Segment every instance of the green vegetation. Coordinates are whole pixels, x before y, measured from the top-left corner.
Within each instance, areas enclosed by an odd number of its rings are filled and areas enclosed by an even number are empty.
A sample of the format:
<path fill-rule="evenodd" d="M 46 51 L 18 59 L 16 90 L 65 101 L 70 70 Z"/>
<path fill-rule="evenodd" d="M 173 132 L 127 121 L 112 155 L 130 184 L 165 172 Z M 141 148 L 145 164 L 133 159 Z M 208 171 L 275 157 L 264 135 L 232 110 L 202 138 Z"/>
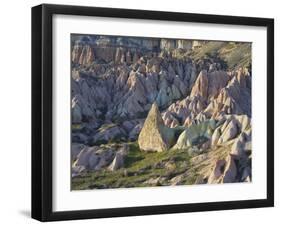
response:
<path fill-rule="evenodd" d="M 189 56 L 196 61 L 206 58 L 217 58 L 223 61 L 227 64 L 229 70 L 236 69 L 240 67 L 250 67 L 251 61 L 251 43 L 244 43 L 230 42 L 214 41 L 210 41 L 212 42 L 208 42 L 201 47 L 193 50 L 190 52 Z"/>
<path fill-rule="evenodd" d="M 151 185 L 148 181 L 152 179 L 162 178 L 154 184 L 154 186 L 163 185 L 169 185 L 172 178 L 179 175 L 184 175 L 181 181 L 181 184 L 193 184 L 196 177 L 194 172 L 190 168 L 190 157 L 188 150 L 172 150 L 161 152 L 146 152 L 140 151 L 137 143 L 129 143 L 129 152 L 125 159 L 124 168 L 114 171 L 104 170 L 88 172 L 78 177 L 72 178 L 72 189 L 76 190 L 96 188 L 142 187 L 151 186 Z"/>
<path fill-rule="evenodd" d="M 218 51 L 226 44 L 224 42 L 220 42 L 210 41 L 212 42 L 208 42 L 201 47 L 199 48 L 194 49 L 191 53 L 192 58 L 195 60 L 204 59 L 202 58 L 208 57 L 212 57 L 217 56 Z"/>
<path fill-rule="evenodd" d="M 102 132 L 106 130 L 117 126 L 117 124 L 112 123 L 110 124 L 104 124 L 97 130 L 100 132 Z"/>
<path fill-rule="evenodd" d="M 240 44 L 236 44 L 233 48 L 229 49 L 227 49 L 228 46 L 226 45 L 220 52 L 221 57 L 226 61 L 229 67 L 229 68 L 244 67 L 250 67 L 251 61 L 251 43 L 238 43 Z"/>
<path fill-rule="evenodd" d="M 79 130 L 83 128 L 82 124 L 73 124 L 71 125 L 72 129 L 73 130 Z"/>

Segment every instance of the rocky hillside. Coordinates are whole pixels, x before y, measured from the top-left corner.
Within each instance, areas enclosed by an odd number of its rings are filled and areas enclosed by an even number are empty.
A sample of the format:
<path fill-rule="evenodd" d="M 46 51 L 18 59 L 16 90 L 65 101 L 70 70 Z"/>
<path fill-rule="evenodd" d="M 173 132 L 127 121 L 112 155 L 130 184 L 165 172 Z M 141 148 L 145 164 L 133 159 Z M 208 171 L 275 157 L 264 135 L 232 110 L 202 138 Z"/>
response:
<path fill-rule="evenodd" d="M 72 72 L 72 175 L 73 189 L 146 186 L 157 185 L 236 182 L 251 181 L 251 44 L 245 43 L 144 38 L 104 36 L 90 36 L 72 35 L 72 52 L 71 56 Z M 167 165 L 173 165 L 170 169 Z"/>

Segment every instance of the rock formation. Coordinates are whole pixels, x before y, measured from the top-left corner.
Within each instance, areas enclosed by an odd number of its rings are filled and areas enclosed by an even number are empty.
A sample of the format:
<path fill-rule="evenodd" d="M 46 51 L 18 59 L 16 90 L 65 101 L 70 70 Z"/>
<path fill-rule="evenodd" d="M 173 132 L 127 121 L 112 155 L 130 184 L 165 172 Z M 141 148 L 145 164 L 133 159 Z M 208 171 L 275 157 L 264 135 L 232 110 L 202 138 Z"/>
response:
<path fill-rule="evenodd" d="M 111 171 L 114 171 L 123 167 L 124 163 L 124 159 L 127 154 L 129 148 L 125 145 L 118 146 L 114 145 L 108 145 L 106 146 L 101 147 L 97 146 L 93 146 L 91 147 L 85 146 L 75 157 L 71 158 L 76 161 L 72 164 L 72 170 L 73 176 L 79 175 L 80 174 L 87 170 L 91 170 L 95 171 L 103 169 L 107 169 Z"/>
<path fill-rule="evenodd" d="M 143 127 L 141 131 L 138 139 L 138 143 L 141 150 L 148 151 L 157 151 L 159 152 L 167 150 L 170 148 L 174 141 L 174 130 L 170 129 L 170 128 L 165 126 L 157 105 L 158 104 L 154 103 L 153 104 L 144 123 Z"/>
<path fill-rule="evenodd" d="M 73 176 L 81 175 L 88 172 L 104 171 L 108 172 L 122 170 L 125 165 L 126 156 L 131 152 L 129 146 L 135 143 L 143 155 L 147 152 L 180 151 L 188 153 L 191 158 L 186 171 L 182 170 L 180 174 L 176 175 L 172 172 L 165 176 L 156 176 L 143 182 L 146 185 L 171 185 L 186 184 L 192 170 L 196 173 L 196 180 L 192 183 L 220 183 L 243 182 L 251 181 L 251 160 L 252 156 L 251 133 L 251 81 L 252 77 L 251 64 L 251 45 L 247 43 L 204 41 L 149 38 L 120 37 L 96 35 L 73 35 L 71 45 L 71 95 L 72 145 L 71 154 L 73 162 L 72 169 Z M 173 167 L 168 167 L 164 165 L 176 165 L 172 160 L 168 163 L 156 163 L 157 167 L 163 167 L 169 171 L 173 171 Z"/>
<path fill-rule="evenodd" d="M 191 125 L 180 134 L 177 140 L 177 142 L 174 146 L 173 149 L 187 149 L 194 146 L 201 145 L 211 138 L 212 135 L 215 128 L 216 124 L 214 120 L 209 120 L 211 121 L 204 121 L 203 123 Z"/>

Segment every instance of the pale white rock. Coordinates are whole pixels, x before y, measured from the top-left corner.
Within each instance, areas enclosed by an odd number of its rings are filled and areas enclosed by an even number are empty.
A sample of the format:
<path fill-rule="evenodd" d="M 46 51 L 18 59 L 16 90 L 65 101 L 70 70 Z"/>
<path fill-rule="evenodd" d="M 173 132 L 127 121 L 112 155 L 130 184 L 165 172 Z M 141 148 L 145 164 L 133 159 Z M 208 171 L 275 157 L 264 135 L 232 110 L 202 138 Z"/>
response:
<path fill-rule="evenodd" d="M 94 52 L 91 46 L 89 45 L 87 45 L 82 48 L 81 55 L 80 55 L 78 63 L 82 65 L 86 65 L 92 63 L 94 59 Z"/>
<path fill-rule="evenodd" d="M 221 135 L 221 128 L 219 127 L 217 128 L 216 128 L 212 136 L 211 141 L 211 146 L 216 146 Z"/>
<path fill-rule="evenodd" d="M 128 150 L 128 147 L 125 145 L 119 149 L 116 154 L 112 162 L 108 168 L 110 171 L 114 171 L 123 167 L 124 165 L 124 159 L 127 154 Z"/>
<path fill-rule="evenodd" d="M 218 141 L 219 144 L 223 143 L 232 139 L 237 135 L 239 131 L 237 125 L 236 121 L 232 120 L 231 120 L 227 125 L 225 129 L 222 126 L 222 131 L 223 131 L 221 136 Z"/>
<path fill-rule="evenodd" d="M 82 166 L 86 168 L 87 169 L 94 169 L 98 163 L 99 162 L 99 158 L 97 154 L 96 153 L 96 147 L 91 147 L 93 148 L 85 148 L 81 151 L 77 157 L 77 160 L 74 162 L 73 167 Z"/>
<path fill-rule="evenodd" d="M 161 177 L 156 177 L 158 178 L 151 178 L 144 182 L 144 183 L 152 186 L 156 186 L 160 183 L 161 179 Z"/>
<path fill-rule="evenodd" d="M 180 174 L 182 175 L 179 175 L 175 177 L 173 177 L 170 181 L 170 182 L 172 186 L 179 185 L 180 185 L 182 180 L 183 180 L 184 176 L 185 175 Z"/>
<path fill-rule="evenodd" d="M 213 131 L 215 128 L 215 123 L 213 120 L 209 120 L 202 123 L 196 124 L 190 126 L 182 132 L 178 138 L 177 142 L 173 147 L 173 149 L 187 149 L 198 144 L 203 142 L 199 142 L 203 137 L 208 140 L 211 138 Z M 210 145 L 210 143 L 206 143 L 204 148 L 208 148 Z"/>
<path fill-rule="evenodd" d="M 165 125 L 171 127 L 169 128 L 173 128 L 180 125 L 180 124 L 176 118 L 172 115 L 170 111 L 167 111 L 163 113 L 162 117 Z"/>

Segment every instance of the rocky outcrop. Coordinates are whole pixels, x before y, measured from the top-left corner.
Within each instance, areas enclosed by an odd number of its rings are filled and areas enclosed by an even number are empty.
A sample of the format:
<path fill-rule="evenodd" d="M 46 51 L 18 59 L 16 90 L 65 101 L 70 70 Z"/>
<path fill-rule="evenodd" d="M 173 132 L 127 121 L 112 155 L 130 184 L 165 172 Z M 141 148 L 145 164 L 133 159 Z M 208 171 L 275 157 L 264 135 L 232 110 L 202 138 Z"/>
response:
<path fill-rule="evenodd" d="M 199 96 L 205 99 L 208 97 L 208 76 L 206 71 L 201 71 L 192 89 L 191 93 L 191 97 L 198 96 Z"/>
<path fill-rule="evenodd" d="M 72 119 L 73 123 L 79 123 L 87 121 L 96 121 L 101 115 L 105 115 L 106 118 L 111 121 L 115 118 L 128 118 L 133 119 L 141 117 L 148 112 L 153 102 L 156 101 L 159 107 L 164 108 L 170 105 L 175 101 L 184 97 L 188 92 L 189 88 L 189 84 L 192 79 L 194 71 L 192 64 L 187 64 L 181 76 L 175 74 L 174 70 L 171 65 L 159 71 L 159 60 L 152 60 L 147 62 L 144 71 L 138 71 L 130 70 L 126 65 L 117 66 L 104 74 L 100 77 L 96 76 L 96 72 L 89 72 L 81 70 L 79 72 L 73 71 L 72 90 Z M 102 65 L 93 71 L 102 71 L 106 70 Z M 166 71 L 171 71 L 170 75 Z"/>
<path fill-rule="evenodd" d="M 198 146 L 200 147 L 202 144 L 206 143 L 206 141 L 210 139 L 214 130 L 216 125 L 215 121 L 211 120 L 212 121 L 206 121 L 202 123 L 198 124 L 195 124 L 190 126 L 182 132 L 177 140 L 177 143 L 174 145 L 173 149 L 187 149 L 191 147 Z"/>
<path fill-rule="evenodd" d="M 224 71 L 213 71 L 209 73 L 205 70 L 204 70 L 202 71 L 201 71 L 193 87 L 191 92 L 191 96 L 198 96 L 198 95 L 204 98 L 205 99 L 211 99 L 216 98 L 220 90 L 226 86 L 230 78 L 230 76 Z"/>
<path fill-rule="evenodd" d="M 83 45 L 79 44 L 80 45 L 76 45 L 73 47 L 72 56 L 72 62 L 79 64 L 86 65 L 92 63 L 94 60 L 94 51 L 90 45 L 88 44 Z"/>
<path fill-rule="evenodd" d="M 171 147 L 174 141 L 174 131 L 171 129 L 165 126 L 157 105 L 155 102 L 152 106 L 144 123 L 144 125 L 141 131 L 138 139 L 138 143 L 141 150 L 148 151 L 157 151 L 159 152 L 167 150 Z"/>
<path fill-rule="evenodd" d="M 85 171 L 90 170 L 94 171 L 101 170 L 108 170 L 113 171 L 122 168 L 124 164 L 124 159 L 128 152 L 128 148 L 126 144 L 122 145 L 109 145 L 101 147 L 97 146 L 91 146 L 93 147 L 86 146 L 82 149 L 80 151 L 76 158 L 73 158 L 74 163 L 72 165 L 72 170 L 73 176 L 77 176 Z"/>
<path fill-rule="evenodd" d="M 237 168 L 233 158 L 231 155 L 228 155 L 225 159 L 221 159 L 215 162 L 213 169 L 208 179 L 208 183 L 211 184 L 226 183 L 230 183 L 237 182 L 236 178 L 237 176 Z"/>
<path fill-rule="evenodd" d="M 194 166 L 200 168 L 200 171 L 197 183 L 223 183 L 246 182 L 251 181 L 251 155 L 252 151 L 251 142 L 251 123 L 249 117 L 246 115 L 233 115 L 229 116 L 225 116 L 216 122 L 214 131 L 209 139 L 211 145 L 206 149 L 208 151 L 203 158 L 199 158 L 201 155 L 194 157 L 192 161 Z"/>
<path fill-rule="evenodd" d="M 212 136 L 211 141 L 213 146 L 221 144 L 238 137 L 241 134 L 245 133 L 249 134 L 249 133 L 251 129 L 251 125 L 249 117 L 246 115 L 232 115 L 230 116 L 226 116 L 221 119 L 218 124 L 219 125 L 214 132 Z M 241 139 L 243 139 L 242 136 Z"/>
<path fill-rule="evenodd" d="M 180 122 L 187 126 L 188 126 L 193 122 L 203 121 L 206 119 L 214 119 L 218 120 L 225 115 L 240 115 L 245 114 L 251 117 L 251 103 L 250 99 L 251 88 L 246 85 L 250 75 L 243 74 L 239 69 L 236 73 L 231 74 L 221 71 L 212 71 L 214 72 L 201 71 L 198 76 L 196 81 L 193 86 L 190 95 L 181 101 L 177 101 L 170 105 L 166 112 L 170 112 L 164 116 L 166 116 L 165 121 L 169 127 L 173 121 L 173 117 L 176 115 Z"/>
<path fill-rule="evenodd" d="M 219 58 L 226 55 L 225 51 L 234 49 L 245 50 L 241 46 L 247 48 L 246 44 L 231 43 L 227 45 L 223 42 L 217 42 L 148 38 L 120 37 L 93 35 L 91 36 L 78 36 L 72 43 L 71 63 L 72 68 L 71 77 L 72 147 L 73 175 L 81 175 L 83 172 L 101 170 L 111 171 L 121 169 L 124 165 L 124 160 L 127 152 L 120 149 L 119 145 L 130 142 L 137 142 L 141 150 L 159 152 L 172 149 L 178 149 L 186 151 L 191 154 L 193 164 L 188 167 L 201 166 L 196 182 L 201 183 L 222 183 L 251 181 L 251 158 L 252 154 L 251 135 L 251 68 L 238 68 L 246 62 L 247 58 L 243 57 L 235 62 L 231 62 L 231 67 L 225 64 L 236 59 Z M 172 184 L 184 184 L 189 172 L 181 172 L 181 175 L 168 175 L 164 177 L 157 177 L 147 180 L 147 184 L 164 184 L 168 181 Z M 212 52 L 203 52 L 214 46 L 216 54 Z"/>
<path fill-rule="evenodd" d="M 126 145 L 122 146 L 124 147 L 119 148 L 119 150 L 117 151 L 115 156 L 112 162 L 108 168 L 109 170 L 114 171 L 119 169 L 123 167 L 124 165 L 124 159 L 128 152 L 128 146 Z"/>

